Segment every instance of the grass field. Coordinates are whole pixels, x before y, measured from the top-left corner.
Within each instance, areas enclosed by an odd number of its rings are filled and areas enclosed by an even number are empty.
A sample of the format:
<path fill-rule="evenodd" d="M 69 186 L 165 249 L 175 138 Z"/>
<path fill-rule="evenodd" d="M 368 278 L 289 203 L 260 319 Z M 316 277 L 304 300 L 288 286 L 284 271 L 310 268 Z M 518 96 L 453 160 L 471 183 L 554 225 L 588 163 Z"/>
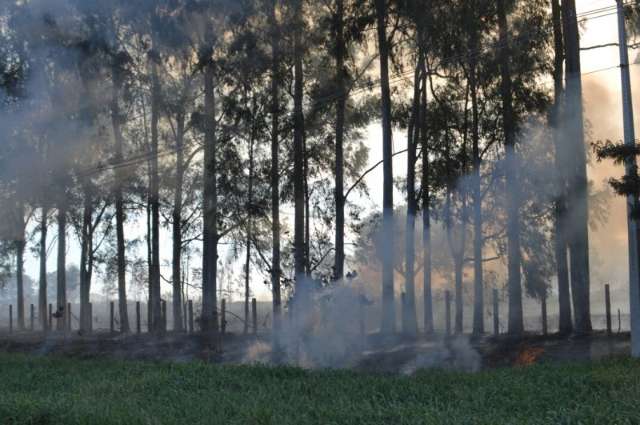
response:
<path fill-rule="evenodd" d="M 291 368 L 246 367 L 223 367 L 200 363 L 181 364 L 98 360 L 80 360 L 0 354 L 0 424 L 316 424 L 504 424 L 527 423 L 563 424 L 640 424 L 640 362 L 625 359 L 589 364 L 540 365 L 527 368 L 495 370 L 472 374 L 427 370 L 412 377 L 366 375 L 345 371 L 312 372 Z"/>

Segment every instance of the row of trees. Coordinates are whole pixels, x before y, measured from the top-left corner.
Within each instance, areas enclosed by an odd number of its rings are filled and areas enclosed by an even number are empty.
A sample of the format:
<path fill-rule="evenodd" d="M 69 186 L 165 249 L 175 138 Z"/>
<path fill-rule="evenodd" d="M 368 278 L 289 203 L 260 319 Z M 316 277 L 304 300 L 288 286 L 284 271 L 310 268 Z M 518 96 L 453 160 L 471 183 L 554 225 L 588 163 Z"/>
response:
<path fill-rule="evenodd" d="M 221 246 L 229 243 L 235 259 L 244 253 L 244 287 L 247 318 L 252 268 L 266 275 L 273 295 L 273 320 L 276 331 L 281 323 L 283 301 L 292 295 L 304 301 L 315 287 L 344 279 L 347 238 L 354 237 L 360 250 L 379 239 L 376 249 L 381 265 L 382 333 L 396 332 L 395 278 L 399 257 L 406 296 L 401 315 L 403 332 L 414 336 L 418 331 L 416 277 L 423 272 L 424 331 L 433 332 L 433 263 L 432 228 L 444 229 L 454 267 L 456 331 L 463 332 L 463 270 L 472 262 L 474 278 L 473 333 L 483 333 L 486 263 L 506 259 L 510 334 L 523 333 L 523 284 L 531 296 L 546 302 L 552 278 L 557 276 L 561 332 L 589 332 L 588 188 L 580 80 L 579 20 L 573 0 L 324 0 L 320 2 L 265 0 L 31 1 L 5 2 L 0 12 L 1 153 L 2 191 L 4 251 L 15 256 L 19 326 L 24 326 L 23 257 L 31 221 L 37 220 L 40 264 L 39 311 L 47 311 L 47 232 L 53 219 L 57 225 L 57 270 L 66 270 L 67 232 L 74 231 L 80 243 L 81 328 L 89 328 L 88 303 L 96 269 L 117 282 L 121 331 L 130 331 L 127 310 L 127 271 L 136 262 L 131 254 L 139 241 L 145 242 L 151 329 L 162 332 L 161 280 L 171 282 L 175 330 L 182 330 L 185 257 L 201 256 L 202 329 L 216 332 L 220 326 L 217 312 Z M 368 227 L 355 195 L 366 196 L 367 150 L 363 142 L 366 126 L 375 120 L 382 121 L 383 211 Z M 403 256 L 395 249 L 394 183 L 407 198 Z M 161 227 L 172 229 L 171 277 L 162 276 L 160 260 Z M 407 175 L 400 183 L 394 181 L 393 158 L 406 153 Z M 394 130 L 407 132 L 407 151 L 393 152 Z M 57 304 L 66 306 L 65 273 L 57 275 Z M 126 234 L 136 224 L 147 222 L 141 241 Z M 280 213 L 293 208 L 293 235 Z M 550 74 L 554 79 L 553 91 L 543 81 Z M 43 329 L 47 326 L 46 314 L 40 314 Z"/>

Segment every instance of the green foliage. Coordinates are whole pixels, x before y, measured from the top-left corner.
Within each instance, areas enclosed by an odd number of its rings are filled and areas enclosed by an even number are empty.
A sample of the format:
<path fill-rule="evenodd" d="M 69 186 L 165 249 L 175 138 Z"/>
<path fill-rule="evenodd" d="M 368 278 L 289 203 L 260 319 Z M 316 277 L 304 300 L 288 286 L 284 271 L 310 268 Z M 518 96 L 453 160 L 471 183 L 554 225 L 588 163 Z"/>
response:
<path fill-rule="evenodd" d="M 0 358 L 0 422 L 7 424 L 203 424 L 335 424 L 339 423 L 450 424 L 565 424 L 634 423 L 638 422 L 637 395 L 640 390 L 640 365 L 637 361 L 622 359 L 590 364 L 541 365 L 522 369 L 504 369 L 471 374 L 440 371 L 424 371 L 413 377 L 367 375 L 344 371 L 326 371 L 310 372 L 292 368 L 242 367 L 222 367 L 200 363 L 183 364 L 104 361 L 83 361 L 2 354 Z"/>

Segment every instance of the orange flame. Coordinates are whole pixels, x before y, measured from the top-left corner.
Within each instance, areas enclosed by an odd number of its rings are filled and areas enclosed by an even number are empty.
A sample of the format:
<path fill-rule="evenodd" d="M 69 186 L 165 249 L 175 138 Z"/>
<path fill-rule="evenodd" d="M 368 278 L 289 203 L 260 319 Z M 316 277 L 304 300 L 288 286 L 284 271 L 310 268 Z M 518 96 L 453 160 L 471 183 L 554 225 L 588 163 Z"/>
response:
<path fill-rule="evenodd" d="M 544 353 L 544 349 L 541 347 L 524 347 L 520 352 L 515 362 L 516 365 L 521 366 L 530 366 L 536 363 L 542 355 Z"/>

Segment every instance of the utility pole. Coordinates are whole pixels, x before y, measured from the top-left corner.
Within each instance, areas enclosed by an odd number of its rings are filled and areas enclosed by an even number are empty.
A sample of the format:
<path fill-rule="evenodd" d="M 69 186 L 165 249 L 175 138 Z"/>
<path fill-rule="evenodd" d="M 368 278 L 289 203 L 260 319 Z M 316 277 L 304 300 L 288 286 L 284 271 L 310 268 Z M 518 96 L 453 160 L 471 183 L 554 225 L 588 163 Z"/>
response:
<path fill-rule="evenodd" d="M 638 224 L 635 217 L 638 212 L 639 201 L 637 195 L 631 194 L 627 196 L 629 268 L 630 306 L 632 346 L 632 357 L 640 357 L 640 280 L 638 258 L 639 251 L 638 242 Z M 624 144 L 629 148 L 635 148 L 635 142 L 634 119 L 628 57 L 624 9 L 622 0 L 616 0 L 617 4 L 619 45 L 623 108 L 624 130 Z M 635 155 L 629 155 L 625 160 L 626 176 L 631 177 L 637 175 L 637 165 Z"/>

